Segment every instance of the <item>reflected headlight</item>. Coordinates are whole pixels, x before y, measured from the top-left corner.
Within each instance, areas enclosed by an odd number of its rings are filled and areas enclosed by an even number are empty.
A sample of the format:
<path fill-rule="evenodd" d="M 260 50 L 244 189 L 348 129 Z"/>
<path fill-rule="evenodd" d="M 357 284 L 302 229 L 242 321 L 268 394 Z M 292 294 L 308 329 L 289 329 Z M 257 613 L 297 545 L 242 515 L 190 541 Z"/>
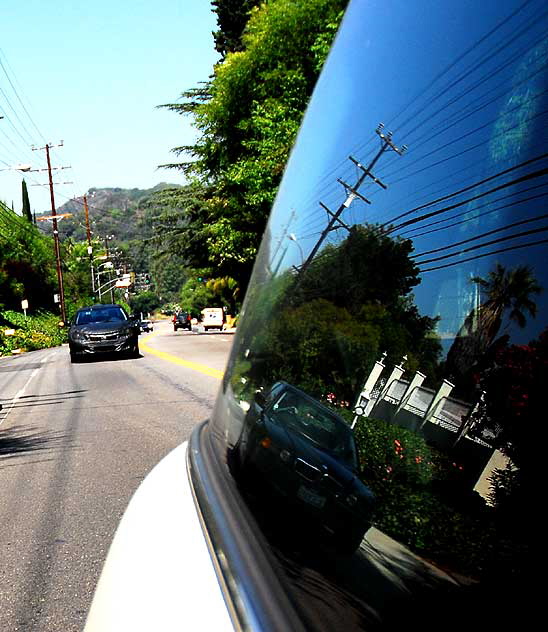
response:
<path fill-rule="evenodd" d="M 76 330 L 71 333 L 72 337 L 76 340 L 87 340 L 88 338 L 88 334 L 82 331 Z"/>

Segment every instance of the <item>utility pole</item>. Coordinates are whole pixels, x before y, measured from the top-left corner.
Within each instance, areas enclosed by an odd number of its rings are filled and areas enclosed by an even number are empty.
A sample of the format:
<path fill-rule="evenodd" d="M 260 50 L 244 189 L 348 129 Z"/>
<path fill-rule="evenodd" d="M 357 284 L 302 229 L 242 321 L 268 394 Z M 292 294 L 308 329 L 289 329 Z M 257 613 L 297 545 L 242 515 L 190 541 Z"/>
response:
<path fill-rule="evenodd" d="M 87 250 L 89 255 L 90 263 L 91 283 L 93 296 L 95 293 L 95 278 L 93 264 L 93 250 L 91 238 L 91 233 L 89 219 L 89 211 L 87 201 L 87 196 L 85 195 L 83 196 L 85 215 L 86 231 L 88 246 Z"/>
<path fill-rule="evenodd" d="M 271 263 L 273 263 L 280 248 L 287 234 L 290 225 L 293 221 L 296 215 L 295 209 L 292 209 L 290 217 L 281 234 L 277 244 L 274 251 L 271 255 L 269 264 L 267 264 L 268 269 L 271 269 Z M 285 255 L 287 248 L 285 248 L 281 258 L 276 267 L 276 273 L 282 260 Z M 276 276 L 276 274 L 271 272 L 272 276 Z"/>
<path fill-rule="evenodd" d="M 358 197 L 368 204 L 372 203 L 357 191 L 367 177 L 384 189 L 388 187 L 372 174 L 372 169 L 382 155 L 387 149 L 391 149 L 400 155 L 404 153 L 407 148 L 404 144 L 401 148 L 396 147 L 392 141 L 392 132 L 383 132 L 384 124 L 380 123 L 375 131 L 381 141 L 381 147 L 367 167 L 365 167 L 356 160 L 350 156 L 349 158 L 362 172 L 353 186 L 351 186 L 339 179 L 338 182 L 344 186 L 347 196 L 334 213 L 320 201 L 320 205 L 326 210 L 330 219 L 326 227 L 322 232 L 318 240 L 306 260 L 302 265 L 299 271 L 299 278 L 297 282 L 297 288 L 307 269 L 314 258 L 324 240 L 331 231 L 342 226 L 348 230 L 351 230 L 339 217 L 352 203 Z"/>
<path fill-rule="evenodd" d="M 43 147 L 38 149 L 45 149 L 46 153 L 49 184 L 51 207 L 51 217 L 53 224 L 53 231 L 55 252 L 60 303 L 61 315 L 61 320 L 66 324 L 66 313 L 64 289 L 63 278 L 61 263 L 60 249 L 58 227 L 53 185 L 52 170 L 50 156 L 50 144 L 47 144 Z M 58 146 L 64 146 L 62 141 Z M 32 149 L 35 150 L 34 146 Z"/>

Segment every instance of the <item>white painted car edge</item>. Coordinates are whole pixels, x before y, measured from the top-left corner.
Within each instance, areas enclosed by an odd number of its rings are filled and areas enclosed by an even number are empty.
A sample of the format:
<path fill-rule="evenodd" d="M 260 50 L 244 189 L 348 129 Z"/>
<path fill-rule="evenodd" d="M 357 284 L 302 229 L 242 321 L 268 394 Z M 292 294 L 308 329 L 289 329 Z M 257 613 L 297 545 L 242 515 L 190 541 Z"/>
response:
<path fill-rule="evenodd" d="M 233 631 L 233 626 L 216 575 L 196 510 L 186 466 L 186 442 L 166 456 L 147 476 L 134 494 L 117 530 L 98 583 L 84 632 L 145 631 L 198 630 Z"/>

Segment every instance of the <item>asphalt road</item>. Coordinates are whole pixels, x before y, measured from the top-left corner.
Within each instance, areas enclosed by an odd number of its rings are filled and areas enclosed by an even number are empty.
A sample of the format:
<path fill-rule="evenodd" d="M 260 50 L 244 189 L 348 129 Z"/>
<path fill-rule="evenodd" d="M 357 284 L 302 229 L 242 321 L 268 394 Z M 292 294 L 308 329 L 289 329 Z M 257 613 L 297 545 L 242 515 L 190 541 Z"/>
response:
<path fill-rule="evenodd" d="M 234 336 L 223 333 L 174 332 L 169 322 L 157 324 L 153 333 L 141 336 L 141 357 L 137 359 L 104 359 L 71 365 L 66 346 L 0 359 L 0 401 L 5 407 L 0 413 L 0 631 L 81 631 L 107 551 L 118 523 L 132 495 L 142 479 L 165 454 L 188 438 L 194 426 L 209 416 Z"/>

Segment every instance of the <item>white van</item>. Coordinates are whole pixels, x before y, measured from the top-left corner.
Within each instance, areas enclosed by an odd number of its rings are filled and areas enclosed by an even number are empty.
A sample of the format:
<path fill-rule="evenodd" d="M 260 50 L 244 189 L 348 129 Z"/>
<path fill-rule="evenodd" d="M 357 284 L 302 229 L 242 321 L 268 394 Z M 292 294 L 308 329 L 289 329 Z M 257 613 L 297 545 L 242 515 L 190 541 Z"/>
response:
<path fill-rule="evenodd" d="M 222 331 L 225 320 L 225 314 L 223 308 L 204 308 L 201 313 L 202 315 L 202 324 L 205 331 L 207 331 L 210 329 L 218 329 Z"/>

